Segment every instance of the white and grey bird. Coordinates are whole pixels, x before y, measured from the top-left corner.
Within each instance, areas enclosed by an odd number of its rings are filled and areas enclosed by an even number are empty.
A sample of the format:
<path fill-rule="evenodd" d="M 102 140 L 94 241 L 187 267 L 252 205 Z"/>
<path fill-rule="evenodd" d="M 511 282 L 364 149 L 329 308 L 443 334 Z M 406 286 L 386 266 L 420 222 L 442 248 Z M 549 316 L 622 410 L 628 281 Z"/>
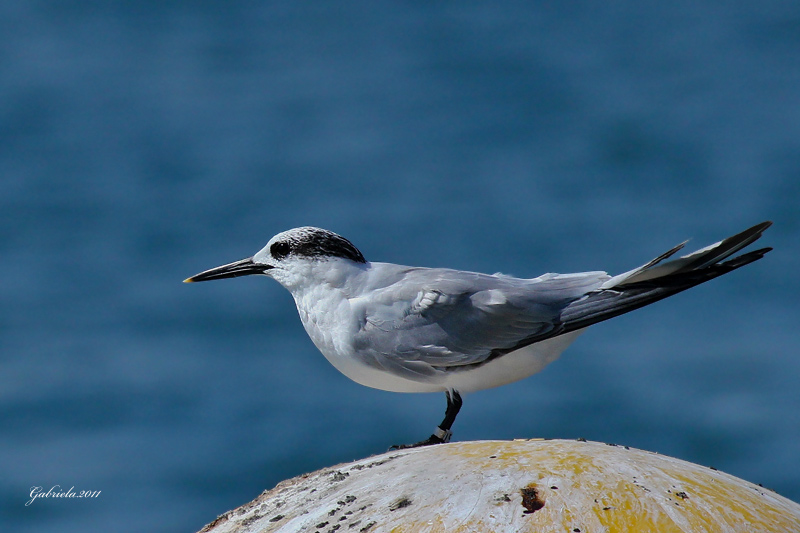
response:
<path fill-rule="evenodd" d="M 428 439 L 402 448 L 447 442 L 462 402 L 460 394 L 499 386 L 530 377 L 555 360 L 587 327 L 670 296 L 760 259 L 771 247 L 728 258 L 760 237 L 772 222 L 765 222 L 683 257 L 666 261 L 684 246 L 684 242 L 642 266 L 613 277 L 601 271 L 566 274 L 550 273 L 528 279 L 439 268 L 413 267 L 368 261 L 350 241 L 332 232 L 314 227 L 299 227 L 274 235 L 264 248 L 251 257 L 199 273 L 185 282 L 196 282 L 256 274 L 272 277 L 293 295 L 302 323 L 314 344 L 334 367 L 358 384 L 394 392 L 445 392 L 447 401 L 445 418 Z"/>

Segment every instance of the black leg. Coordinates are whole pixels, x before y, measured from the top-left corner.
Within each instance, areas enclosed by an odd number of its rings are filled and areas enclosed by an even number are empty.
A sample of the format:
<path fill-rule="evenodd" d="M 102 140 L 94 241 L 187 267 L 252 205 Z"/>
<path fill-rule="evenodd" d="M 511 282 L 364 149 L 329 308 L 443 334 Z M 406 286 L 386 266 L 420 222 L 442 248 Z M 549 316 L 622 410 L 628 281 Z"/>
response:
<path fill-rule="evenodd" d="M 391 450 L 412 448 L 449 442 L 452 434 L 450 430 L 462 405 L 462 399 L 458 391 L 453 390 L 451 391 L 446 391 L 447 406 L 444 419 L 431 436 L 427 439 L 413 444 L 399 445 L 392 445 Z"/>

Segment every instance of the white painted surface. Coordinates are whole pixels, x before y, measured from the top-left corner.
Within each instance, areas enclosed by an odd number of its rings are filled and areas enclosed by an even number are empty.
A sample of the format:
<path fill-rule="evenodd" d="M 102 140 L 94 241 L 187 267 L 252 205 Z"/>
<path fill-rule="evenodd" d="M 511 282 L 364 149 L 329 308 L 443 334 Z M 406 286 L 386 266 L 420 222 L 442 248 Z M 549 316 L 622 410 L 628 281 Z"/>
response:
<path fill-rule="evenodd" d="M 628 531 L 691 532 L 704 531 L 747 532 L 800 532 L 800 505 L 768 490 L 716 470 L 649 452 L 598 443 L 558 440 L 463 442 L 392 452 L 304 475 L 284 482 L 245 505 L 222 516 L 204 528 L 203 532 L 381 532 L 388 531 L 439 532 L 605 532 Z"/>

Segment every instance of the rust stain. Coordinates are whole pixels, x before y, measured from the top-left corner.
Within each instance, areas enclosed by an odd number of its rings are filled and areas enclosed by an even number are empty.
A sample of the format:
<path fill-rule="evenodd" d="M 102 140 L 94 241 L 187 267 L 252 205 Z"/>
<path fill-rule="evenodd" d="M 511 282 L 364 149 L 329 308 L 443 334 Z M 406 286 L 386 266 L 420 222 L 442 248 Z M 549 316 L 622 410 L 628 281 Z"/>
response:
<path fill-rule="evenodd" d="M 535 512 L 544 507 L 545 503 L 544 499 L 540 497 L 538 492 L 534 483 L 532 483 L 520 490 L 522 497 L 522 506 L 526 509 L 523 514 L 530 514 Z"/>

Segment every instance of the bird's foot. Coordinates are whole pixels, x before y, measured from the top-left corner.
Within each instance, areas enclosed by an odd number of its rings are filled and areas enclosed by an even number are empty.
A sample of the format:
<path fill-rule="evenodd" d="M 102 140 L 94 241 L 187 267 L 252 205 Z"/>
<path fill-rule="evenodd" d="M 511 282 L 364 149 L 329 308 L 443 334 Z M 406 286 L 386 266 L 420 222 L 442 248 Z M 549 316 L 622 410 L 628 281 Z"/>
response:
<path fill-rule="evenodd" d="M 452 435 L 451 430 L 445 430 L 439 427 L 437 427 L 432 435 L 428 439 L 412 444 L 394 445 L 390 447 L 390 450 L 397 450 L 414 448 L 440 444 L 449 442 Z"/>

